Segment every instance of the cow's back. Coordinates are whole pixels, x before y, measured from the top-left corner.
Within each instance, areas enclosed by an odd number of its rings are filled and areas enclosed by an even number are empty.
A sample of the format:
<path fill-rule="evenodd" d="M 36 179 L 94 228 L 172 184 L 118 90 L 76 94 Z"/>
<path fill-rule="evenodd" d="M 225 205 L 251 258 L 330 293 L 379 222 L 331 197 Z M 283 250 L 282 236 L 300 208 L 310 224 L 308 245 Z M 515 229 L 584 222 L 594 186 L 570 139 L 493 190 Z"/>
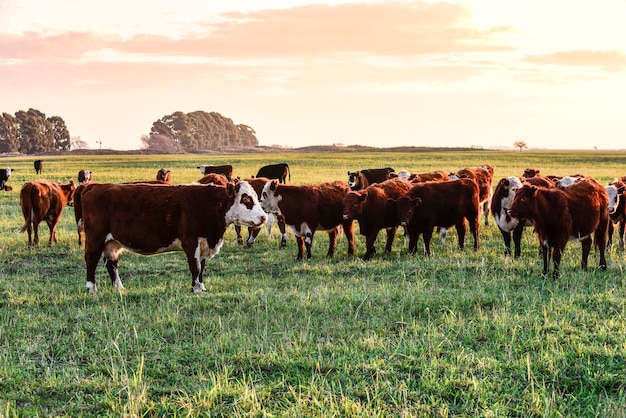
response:
<path fill-rule="evenodd" d="M 477 218 L 479 213 L 479 188 L 475 180 L 464 178 L 457 180 L 438 182 L 417 183 L 405 196 L 411 199 L 421 198 L 421 203 L 415 208 L 413 218 L 421 220 L 426 228 L 431 228 L 435 226 L 448 227 L 456 224 L 461 219 L 465 217 L 473 220 Z"/>

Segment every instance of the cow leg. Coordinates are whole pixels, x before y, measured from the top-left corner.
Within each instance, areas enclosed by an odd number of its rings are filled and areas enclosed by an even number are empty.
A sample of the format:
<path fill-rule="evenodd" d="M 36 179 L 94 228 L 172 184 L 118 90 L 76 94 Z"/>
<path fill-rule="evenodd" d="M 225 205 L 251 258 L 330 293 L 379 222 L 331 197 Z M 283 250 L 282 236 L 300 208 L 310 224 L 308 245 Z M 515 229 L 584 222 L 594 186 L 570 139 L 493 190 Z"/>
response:
<path fill-rule="evenodd" d="M 29 219 L 26 224 L 26 229 L 28 236 L 28 244 L 29 248 L 32 248 L 33 244 L 32 235 L 33 231 L 32 224 Z"/>
<path fill-rule="evenodd" d="M 199 244 L 193 245 L 184 246 L 184 250 L 186 254 L 189 270 L 191 274 L 192 280 L 192 287 L 191 289 L 193 293 L 199 293 L 206 292 L 206 289 L 203 283 L 202 272 L 204 268 L 204 260 L 200 260 L 199 255 L 200 251 Z"/>
<path fill-rule="evenodd" d="M 123 250 L 120 244 L 114 241 L 110 241 L 105 244 L 104 249 L 104 253 L 105 265 L 109 274 L 113 288 L 119 291 L 124 288 L 120 279 L 118 271 L 118 264 L 120 256 Z"/>
<path fill-rule="evenodd" d="M 307 259 L 311 259 L 312 257 L 311 250 L 314 232 L 315 231 L 310 231 L 312 232 L 307 232 L 305 236 L 304 241 L 306 249 L 306 255 Z"/>
<path fill-rule="evenodd" d="M 426 228 L 422 235 L 424 243 L 424 252 L 426 256 L 430 256 L 431 254 L 431 242 L 433 233 L 433 229 Z"/>
<path fill-rule="evenodd" d="M 438 229 L 440 232 L 440 243 L 442 244 L 444 243 L 447 236 L 448 230 L 449 229 L 445 228 L 439 227 Z"/>
<path fill-rule="evenodd" d="M 390 253 L 392 250 L 392 246 L 395 236 L 397 229 L 397 227 L 393 226 L 395 227 L 390 227 L 386 228 L 387 237 L 385 251 L 386 252 Z"/>
<path fill-rule="evenodd" d="M 564 250 L 565 246 L 563 243 L 561 246 L 557 246 L 553 247 L 552 254 L 553 264 L 554 268 L 553 275 L 553 279 L 558 279 L 560 276 L 560 264 Z"/>
<path fill-rule="evenodd" d="M 505 247 L 504 253 L 505 257 L 511 256 L 511 233 L 506 231 L 505 231 L 499 227 L 499 229 L 503 238 Z"/>
<path fill-rule="evenodd" d="M 408 236 L 408 245 L 409 253 L 414 256 L 417 252 L 417 246 L 419 238 L 419 234 L 413 234 L 409 233 Z"/>
<path fill-rule="evenodd" d="M 240 225 L 236 225 L 234 226 L 237 238 L 237 242 L 240 246 L 241 245 L 243 244 L 243 239 L 241 233 L 241 227 Z"/>
<path fill-rule="evenodd" d="M 376 252 L 375 247 L 375 243 L 378 233 L 377 231 L 376 233 L 372 233 L 366 236 L 366 252 L 364 256 L 363 255 L 363 260 L 366 261 L 370 260 L 372 257 Z"/>
<path fill-rule="evenodd" d="M 605 252 L 606 248 L 606 233 L 608 226 L 611 222 L 609 219 L 605 219 L 601 217 L 599 225 L 594 234 L 594 240 L 597 244 L 596 245 L 600 254 L 599 265 L 602 270 L 606 270 L 607 268 L 606 256 Z"/>
<path fill-rule="evenodd" d="M 248 248 L 252 247 L 261 229 L 261 228 L 248 227 L 248 231 L 249 235 L 247 240 L 246 245 Z"/>
<path fill-rule="evenodd" d="M 524 226 L 522 222 L 520 222 L 516 227 L 513 232 L 513 240 L 515 248 L 514 258 L 519 258 L 521 255 L 521 241 L 524 228 Z"/>
<path fill-rule="evenodd" d="M 548 245 L 547 243 L 543 243 L 540 248 L 543 261 L 543 265 L 542 276 L 547 278 L 548 274 L 548 270 L 550 258 L 550 253 L 551 249 Z"/>
<path fill-rule="evenodd" d="M 591 237 L 589 237 L 582 240 L 581 241 L 582 252 L 581 267 L 583 271 L 587 271 L 588 267 L 588 256 L 590 252 L 592 244 L 592 240 Z"/>
<path fill-rule="evenodd" d="M 343 221 L 342 225 L 345 236 L 348 242 L 348 252 L 347 250 L 348 255 L 353 255 L 354 253 L 355 246 L 354 239 L 354 231 L 353 220 L 348 220 L 350 221 Z"/>
<path fill-rule="evenodd" d="M 303 259 L 304 247 L 304 241 L 302 237 L 302 236 L 297 235 L 296 238 L 296 243 L 298 250 L 297 256 L 297 260 L 301 260 Z"/>
<path fill-rule="evenodd" d="M 611 249 L 612 245 L 612 240 L 614 231 L 614 227 L 613 222 L 609 222 L 607 234 L 607 242 L 606 247 L 607 249 Z"/>
<path fill-rule="evenodd" d="M 39 236 L 38 232 L 39 224 L 38 222 L 33 222 L 32 226 L 33 228 L 33 233 L 34 237 L 33 240 L 33 244 L 34 246 L 38 246 L 39 244 Z"/>
<path fill-rule="evenodd" d="M 278 226 L 281 233 L 281 240 L 279 245 L 279 249 L 283 249 L 286 248 L 287 244 L 286 233 L 286 227 L 285 220 L 283 215 L 276 215 L 277 221 Z"/>
<path fill-rule="evenodd" d="M 52 246 L 57 242 L 56 231 L 56 225 L 58 221 L 59 220 L 46 220 L 46 222 L 48 226 L 50 234 L 49 239 L 49 245 Z"/>
<path fill-rule="evenodd" d="M 623 220 L 619 222 L 618 233 L 619 231 L 619 248 L 624 251 L 625 246 L 624 242 L 625 242 L 624 236 L 626 223 L 626 220 Z"/>
<path fill-rule="evenodd" d="M 455 227 L 457 231 L 458 239 L 458 248 L 461 250 L 465 249 L 464 248 L 464 244 L 466 232 L 466 225 L 465 220 L 463 217 L 462 221 L 456 224 Z"/>
<path fill-rule="evenodd" d="M 333 257 L 336 247 L 337 238 L 338 232 L 338 228 L 336 227 L 328 231 L 329 241 L 329 246 L 327 254 L 328 257 Z"/>
<path fill-rule="evenodd" d="M 95 272 L 104 248 L 104 244 L 98 245 L 95 249 L 88 240 L 85 244 L 85 253 L 84 257 L 86 265 L 86 288 L 90 293 L 95 294 L 97 289 L 96 286 Z"/>
<path fill-rule="evenodd" d="M 483 206 L 484 224 L 485 226 L 489 226 L 489 222 L 490 204 L 491 199 L 488 199 L 483 203 L 482 208 Z"/>

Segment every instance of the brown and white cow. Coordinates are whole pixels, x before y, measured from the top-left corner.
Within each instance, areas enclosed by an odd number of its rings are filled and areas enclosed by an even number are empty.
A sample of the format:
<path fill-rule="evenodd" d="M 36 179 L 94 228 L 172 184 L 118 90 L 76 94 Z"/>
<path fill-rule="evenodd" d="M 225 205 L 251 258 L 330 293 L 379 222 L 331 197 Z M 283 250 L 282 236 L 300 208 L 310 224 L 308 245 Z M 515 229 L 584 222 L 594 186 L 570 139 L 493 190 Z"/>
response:
<path fill-rule="evenodd" d="M 417 243 L 419 236 L 423 235 L 425 254 L 430 256 L 431 252 L 430 244 L 435 227 L 441 227 L 448 228 L 455 225 L 457 231 L 459 248 L 463 250 L 466 231 L 466 219 L 474 239 L 474 250 L 479 249 L 479 188 L 476 181 L 465 178 L 451 181 L 416 183 L 406 194 L 396 199 L 389 199 L 389 204 L 396 210 L 400 225 L 404 226 L 409 239 L 409 252 L 414 255 L 417 251 Z"/>
<path fill-rule="evenodd" d="M 553 278 L 559 278 L 559 267 L 566 244 L 571 239 L 581 240 L 582 250 L 581 268 L 587 270 L 589 253 L 592 245 L 592 237 L 600 254 L 599 265 L 601 269 L 606 270 L 607 266 L 605 257 L 606 237 L 609 220 L 608 199 L 605 188 L 590 177 L 565 188 L 543 188 L 532 185 L 525 185 L 518 189 L 514 200 L 510 208 L 510 215 L 516 218 L 527 219 L 531 220 L 539 238 L 542 250 L 543 264 L 542 275 L 547 278 L 549 267 L 549 261 L 552 257 L 554 267 Z"/>
<path fill-rule="evenodd" d="M 25 183 L 20 192 L 20 204 L 25 221 L 24 225 L 20 228 L 20 232 L 28 231 L 28 243 L 29 247 L 39 244 L 39 237 L 38 230 L 39 224 L 43 221 L 47 222 L 50 232 L 49 242 L 51 246 L 57 241 L 56 230 L 64 209 L 66 205 L 73 205 L 73 200 L 75 189 L 75 184 L 72 178 L 68 184 L 64 184 L 48 180 L 37 180 Z M 34 240 L 32 236 L 34 229 Z"/>
<path fill-rule="evenodd" d="M 609 201 L 608 209 L 611 222 L 609 223 L 607 241 L 607 248 L 611 248 L 614 229 L 614 224 L 618 224 L 619 244 L 619 248 L 623 251 L 625 245 L 626 215 L 626 197 L 624 194 L 626 191 L 626 184 L 622 181 L 618 179 L 614 179 L 609 185 L 605 187 Z"/>
<path fill-rule="evenodd" d="M 548 178 L 541 176 L 535 176 L 528 178 L 519 178 L 515 176 L 511 176 L 506 178 L 501 179 L 495 189 L 491 203 L 491 211 L 503 238 L 505 246 L 505 256 L 511 256 L 511 235 L 512 235 L 514 246 L 514 257 L 517 258 L 521 256 L 521 240 L 524 228 L 531 225 L 530 221 L 526 220 L 521 220 L 510 215 L 509 210 L 515 197 L 516 191 L 524 184 L 531 184 L 540 187 L 546 187 L 551 188 L 555 187 L 554 183 Z"/>
<path fill-rule="evenodd" d="M 6 184 L 9 178 L 14 170 L 10 168 L 5 168 L 7 169 L 0 169 L 0 190 L 10 191 L 12 188 Z"/>
<path fill-rule="evenodd" d="M 280 238 L 279 249 L 284 249 L 287 245 L 286 226 L 284 216 L 276 213 L 268 213 L 268 220 L 267 225 L 268 235 L 271 235 L 271 230 L 273 218 L 276 218 L 276 222 L 280 231 Z M 256 177 L 254 178 L 249 178 L 245 179 L 255 190 L 258 196 L 261 197 L 264 186 L 272 180 L 265 177 Z M 248 237 L 246 241 L 246 245 L 248 248 L 252 247 L 261 229 L 261 228 L 248 227 Z M 241 227 L 235 226 L 238 244 L 243 244 L 243 238 L 241 234 Z"/>
<path fill-rule="evenodd" d="M 171 177 L 171 171 L 165 168 L 162 168 L 157 171 L 156 178 L 157 181 L 167 184 L 172 184 Z"/>
<path fill-rule="evenodd" d="M 78 173 L 78 181 L 79 185 L 92 181 L 92 172 L 89 170 L 81 169 Z"/>
<path fill-rule="evenodd" d="M 348 184 L 353 191 L 361 190 L 375 183 L 380 183 L 390 179 L 395 170 L 391 167 L 384 168 L 366 169 L 353 172 L 348 171 Z"/>
<path fill-rule="evenodd" d="M 485 225 L 489 225 L 489 218 L 490 208 L 493 192 L 492 187 L 494 175 L 494 167 L 488 164 L 484 164 L 478 167 L 467 167 L 460 170 L 455 173 L 451 173 L 450 177 L 451 179 L 460 178 L 469 178 L 475 180 L 479 187 L 479 197 Z"/>
<path fill-rule="evenodd" d="M 197 167 L 200 170 L 201 174 L 206 175 L 212 173 L 221 174 L 225 176 L 229 181 L 232 180 L 233 170 L 233 166 L 229 164 L 227 165 L 220 165 L 216 166 L 212 165 L 201 165 Z"/>
<path fill-rule="evenodd" d="M 348 254 L 354 254 L 353 219 L 343 219 L 343 203 L 344 195 L 351 189 L 344 183 L 339 181 L 323 183 L 319 185 L 308 185 L 300 186 L 280 184 L 275 180 L 266 183 L 262 191 L 260 199 L 263 209 L 267 212 L 283 216 L 285 224 L 290 227 L 296 238 L 298 250 L 297 259 L 301 260 L 305 257 L 304 250 L 306 246 L 306 258 L 311 259 L 311 248 L 314 235 L 317 230 L 327 231 L 329 238 L 328 257 L 332 257 L 335 251 L 339 225 L 341 225 L 348 242 Z"/>
<path fill-rule="evenodd" d="M 388 199 L 398 199 L 410 190 L 413 185 L 409 181 L 399 178 L 395 178 L 369 186 L 365 190 L 347 192 L 343 200 L 343 219 L 348 220 L 358 220 L 360 229 L 360 234 L 366 236 L 366 250 L 363 260 L 369 260 L 376 252 L 374 245 L 378 234 L 381 229 L 386 228 L 387 237 L 385 251 L 391 252 L 395 234 L 400 223 L 395 209 L 388 204 Z"/>
<path fill-rule="evenodd" d="M 279 163 L 277 164 L 272 164 L 261 167 L 258 171 L 255 177 L 264 177 L 270 179 L 275 179 L 279 181 L 279 183 L 285 184 L 288 177 L 290 181 L 290 169 L 288 163 Z"/>
<path fill-rule="evenodd" d="M 266 222 L 267 216 L 260 206 L 255 190 L 243 180 L 236 185 L 230 184 L 226 186 L 199 185 L 113 184 L 92 184 L 82 193 L 81 201 L 85 234 L 85 258 L 87 273 L 87 288 L 91 293 L 96 291 L 95 270 L 103 253 L 107 269 L 113 285 L 118 290 L 123 288 L 118 272 L 118 262 L 122 251 L 128 250 L 141 254 L 148 255 L 179 251 L 185 252 L 192 279 L 192 291 L 196 293 L 207 291 L 202 281 L 205 263 L 219 253 L 226 228 L 232 223 L 247 226 L 259 226 Z"/>

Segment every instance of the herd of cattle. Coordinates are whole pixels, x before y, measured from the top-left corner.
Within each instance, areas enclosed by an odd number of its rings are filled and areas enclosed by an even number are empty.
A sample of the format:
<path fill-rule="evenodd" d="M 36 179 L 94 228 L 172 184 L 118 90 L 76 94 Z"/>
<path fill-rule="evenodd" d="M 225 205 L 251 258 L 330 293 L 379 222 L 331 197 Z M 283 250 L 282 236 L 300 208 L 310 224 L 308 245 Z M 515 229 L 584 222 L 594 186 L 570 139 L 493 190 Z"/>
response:
<path fill-rule="evenodd" d="M 456 227 L 459 248 L 464 249 L 467 223 L 472 234 L 474 251 L 479 249 L 480 218 L 487 225 L 492 214 L 503 237 L 505 253 L 517 257 L 521 255 L 521 238 L 525 226 L 533 226 L 538 238 L 543 261 L 542 275 L 548 276 L 550 259 L 553 265 L 552 277 L 557 278 L 563 251 L 569 239 L 578 239 L 582 245 L 581 267 L 586 270 L 588 257 L 593 243 L 599 254 L 599 267 L 607 269 L 605 250 L 612 242 L 614 224 L 618 225 L 620 249 L 624 249 L 624 231 L 626 223 L 626 177 L 618 178 L 605 187 L 592 178 L 580 175 L 561 177 L 541 175 L 538 169 L 528 168 L 522 175 L 503 178 L 494 186 L 494 168 L 489 164 L 464 168 L 452 173 L 438 171 L 423 173 L 396 172 L 390 167 L 348 172 L 348 182 L 336 181 L 313 185 L 286 185 L 290 167 L 284 163 L 262 167 L 255 176 L 243 179 L 233 177 L 233 166 L 197 166 L 203 177 L 193 184 L 172 185 L 170 170 L 158 169 L 156 180 L 117 184 L 92 182 L 92 172 L 82 169 L 78 174 L 78 187 L 71 179 L 67 185 L 43 179 L 25 183 L 20 192 L 20 202 L 25 222 L 20 231 L 27 231 L 29 247 L 39 243 L 38 225 L 45 220 L 50 230 L 49 244 L 56 242 L 56 228 L 66 204 L 74 206 L 79 246 L 84 241 L 88 291 L 96 292 L 95 270 L 102 255 L 114 288 L 123 289 L 118 272 L 118 261 L 124 249 L 146 255 L 177 251 L 185 251 L 195 293 L 205 291 L 203 276 L 205 264 L 220 251 L 226 227 L 235 224 L 238 242 L 242 245 L 241 226 L 248 227 L 247 245 L 252 246 L 262 226 L 274 216 L 281 231 L 280 249 L 286 246 L 286 225 L 296 237 L 298 259 L 311 258 L 311 247 L 315 231 L 326 231 L 329 237 L 328 256 L 334 256 L 340 226 L 347 241 L 349 255 L 354 254 L 354 221 L 358 221 L 360 232 L 366 242 L 365 261 L 376 254 L 375 242 L 380 230 L 386 229 L 385 252 L 390 252 L 398 226 L 404 227 L 409 253 L 416 254 L 420 235 L 424 243 L 424 253 L 430 256 L 433 233 L 438 229 L 444 241 L 447 228 Z M 0 170 L 0 189 L 11 190 L 6 183 L 13 170 Z M 35 166 L 38 173 L 43 165 L 40 160 Z"/>

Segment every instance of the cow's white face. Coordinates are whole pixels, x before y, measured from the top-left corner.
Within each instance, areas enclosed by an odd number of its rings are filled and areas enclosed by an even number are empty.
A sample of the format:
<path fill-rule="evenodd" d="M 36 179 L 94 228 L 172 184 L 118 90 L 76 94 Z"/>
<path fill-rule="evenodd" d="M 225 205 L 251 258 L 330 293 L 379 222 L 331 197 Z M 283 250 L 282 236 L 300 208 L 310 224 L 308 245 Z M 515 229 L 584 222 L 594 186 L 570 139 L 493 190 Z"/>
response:
<path fill-rule="evenodd" d="M 198 167 L 200 171 L 201 174 L 204 175 L 206 174 L 206 167 L 208 166 L 204 165 L 202 165 Z"/>
<path fill-rule="evenodd" d="M 502 230 L 509 232 L 516 228 L 519 222 L 518 218 L 513 218 L 507 214 L 514 200 L 515 196 L 517 190 L 523 186 L 519 178 L 515 176 L 507 177 L 508 185 L 508 196 L 501 198 L 501 209 L 500 214 L 494 214 L 496 222 Z"/>
<path fill-rule="evenodd" d="M 276 195 L 276 189 L 278 186 L 275 181 L 268 181 L 264 186 L 260 197 L 261 203 L 262 208 L 268 213 L 273 213 L 277 215 L 281 215 L 282 214 L 279 206 L 279 202 L 283 199 L 281 195 Z"/>
<path fill-rule="evenodd" d="M 12 170 L 11 168 L 6 168 L 6 179 L 7 179 L 11 176 Z"/>
<path fill-rule="evenodd" d="M 226 213 L 225 218 L 227 224 L 233 223 L 237 225 L 248 226 L 254 227 L 263 225 L 267 219 L 267 215 L 263 210 L 259 202 L 257 194 L 249 183 L 245 181 L 240 181 L 235 189 L 236 191 L 234 202 Z"/>
<path fill-rule="evenodd" d="M 617 187 L 614 185 L 610 185 L 605 187 L 609 199 L 609 203 L 608 207 L 609 213 L 613 213 L 617 209 L 619 193 Z"/>

